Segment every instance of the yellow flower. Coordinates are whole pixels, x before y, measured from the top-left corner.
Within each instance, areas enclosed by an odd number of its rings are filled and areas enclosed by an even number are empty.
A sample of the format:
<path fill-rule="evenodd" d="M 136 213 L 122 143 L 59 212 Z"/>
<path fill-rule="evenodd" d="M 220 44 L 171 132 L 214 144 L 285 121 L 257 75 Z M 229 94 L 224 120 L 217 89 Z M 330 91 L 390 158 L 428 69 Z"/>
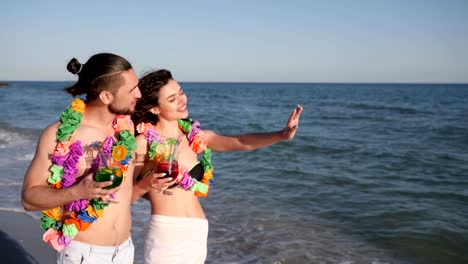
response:
<path fill-rule="evenodd" d="M 97 218 L 102 217 L 103 214 L 103 210 L 95 210 L 93 206 L 92 205 L 88 205 L 87 209 L 86 207 L 86 211 L 87 211 L 89 216 Z"/>
<path fill-rule="evenodd" d="M 62 218 L 61 213 L 61 208 L 59 207 L 57 207 L 55 208 L 43 211 L 44 214 L 51 218 L 53 218 L 58 221 L 61 221 Z"/>
<path fill-rule="evenodd" d="M 72 103 L 71 104 L 71 108 L 75 111 L 81 113 L 83 113 L 86 106 L 86 105 L 82 99 L 74 99 Z"/>
<path fill-rule="evenodd" d="M 210 169 L 204 173 L 203 178 L 204 179 L 208 181 L 213 178 L 213 171 L 214 170 Z"/>

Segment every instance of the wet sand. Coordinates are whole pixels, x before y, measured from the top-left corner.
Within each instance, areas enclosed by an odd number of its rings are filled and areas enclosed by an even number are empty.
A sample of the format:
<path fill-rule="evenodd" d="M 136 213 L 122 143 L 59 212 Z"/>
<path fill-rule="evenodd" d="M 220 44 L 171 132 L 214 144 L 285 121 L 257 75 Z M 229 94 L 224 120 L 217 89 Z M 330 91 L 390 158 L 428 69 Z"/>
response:
<path fill-rule="evenodd" d="M 0 258 L 3 263 L 23 263 L 27 264 L 32 263 L 38 263 L 43 264 L 56 263 L 56 252 L 45 243 L 42 240 L 43 231 L 40 227 L 40 221 L 33 218 L 25 213 L 5 211 L 0 211 Z"/>

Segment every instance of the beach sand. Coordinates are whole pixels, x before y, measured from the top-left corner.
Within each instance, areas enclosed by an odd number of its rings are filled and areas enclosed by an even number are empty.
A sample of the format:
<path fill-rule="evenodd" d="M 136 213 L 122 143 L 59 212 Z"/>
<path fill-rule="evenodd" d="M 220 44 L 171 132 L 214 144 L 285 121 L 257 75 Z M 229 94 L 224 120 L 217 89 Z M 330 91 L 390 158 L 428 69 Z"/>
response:
<path fill-rule="evenodd" d="M 5 211 L 0 211 L 0 258 L 2 263 L 23 263 L 27 264 L 32 263 L 38 263 L 43 264 L 56 263 L 56 252 L 47 244 L 42 241 L 42 237 L 43 231 L 40 227 L 40 222 L 25 213 Z"/>

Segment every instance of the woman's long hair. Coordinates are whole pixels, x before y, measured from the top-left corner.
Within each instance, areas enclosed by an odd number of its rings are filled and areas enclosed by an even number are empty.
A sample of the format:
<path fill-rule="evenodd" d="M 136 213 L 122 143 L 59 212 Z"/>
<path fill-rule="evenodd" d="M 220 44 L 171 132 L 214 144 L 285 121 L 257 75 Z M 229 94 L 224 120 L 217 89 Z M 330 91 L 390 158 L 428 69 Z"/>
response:
<path fill-rule="evenodd" d="M 141 92 L 142 96 L 137 102 L 135 110 L 131 117 L 135 125 L 137 125 L 142 122 L 149 123 L 155 125 L 159 118 L 148 110 L 159 105 L 159 93 L 161 88 L 166 85 L 169 81 L 173 79 L 171 72 L 165 69 L 161 69 L 150 73 L 141 78 L 139 82 L 139 88 Z"/>

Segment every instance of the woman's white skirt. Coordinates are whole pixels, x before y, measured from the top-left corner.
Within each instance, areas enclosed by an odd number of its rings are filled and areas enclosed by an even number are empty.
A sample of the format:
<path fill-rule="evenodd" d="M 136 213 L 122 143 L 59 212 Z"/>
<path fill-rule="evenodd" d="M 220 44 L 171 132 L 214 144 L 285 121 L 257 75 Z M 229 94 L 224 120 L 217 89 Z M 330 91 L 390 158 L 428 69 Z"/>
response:
<path fill-rule="evenodd" d="M 149 223 L 149 227 L 145 243 L 144 255 L 146 264 L 163 264 L 167 263 L 176 264 L 180 263 L 187 264 L 192 264 L 204 263 L 206 258 L 207 252 L 208 222 L 207 219 L 165 216 L 161 215 L 152 215 Z"/>

